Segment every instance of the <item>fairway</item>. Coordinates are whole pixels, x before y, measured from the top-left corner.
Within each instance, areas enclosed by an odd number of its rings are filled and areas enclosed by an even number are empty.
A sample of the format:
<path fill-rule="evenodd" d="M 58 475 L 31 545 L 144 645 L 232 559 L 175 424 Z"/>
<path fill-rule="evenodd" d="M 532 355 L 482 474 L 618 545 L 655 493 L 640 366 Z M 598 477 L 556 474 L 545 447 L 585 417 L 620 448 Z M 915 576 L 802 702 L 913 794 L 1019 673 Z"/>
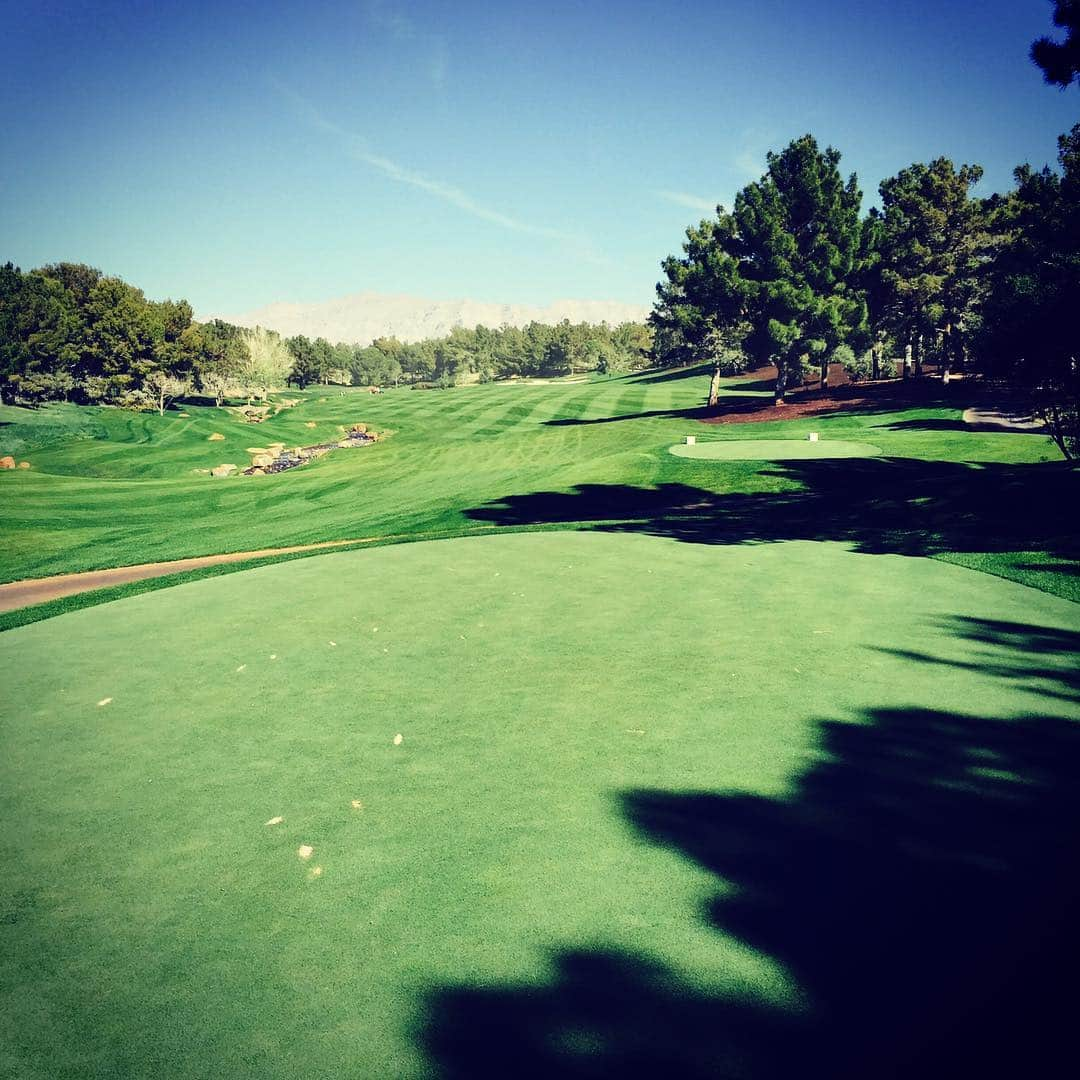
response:
<path fill-rule="evenodd" d="M 866 443 L 838 440 L 830 440 L 758 439 L 700 442 L 688 445 L 684 443 L 671 446 L 668 451 L 676 456 L 698 460 L 730 461 L 735 460 L 791 460 L 869 457 L 883 453 L 879 447 Z"/>
<path fill-rule="evenodd" d="M 490 536 L 325 555 L 195 583 L 67 615 L 0 634 L 4 760 L 0 800 L 3 846 L 0 1070 L 21 1076 L 423 1077 L 509 1074 L 527 1044 L 538 1077 L 642 1045 L 698 1076 L 729 1068 L 731 1030 L 756 1053 L 798 1052 L 802 1017 L 819 1016 L 818 1030 L 883 1036 L 880 1024 L 905 1024 L 927 966 L 963 974 L 968 945 L 1011 941 L 1010 896 L 1039 886 L 1044 861 L 1075 825 L 1075 801 L 1060 794 L 1048 818 L 1039 799 L 1076 770 L 1074 694 L 1080 607 L 1011 582 L 932 560 L 856 554 L 839 543 L 714 544 L 597 531 Z M 868 933 L 878 957 L 862 966 Z"/>

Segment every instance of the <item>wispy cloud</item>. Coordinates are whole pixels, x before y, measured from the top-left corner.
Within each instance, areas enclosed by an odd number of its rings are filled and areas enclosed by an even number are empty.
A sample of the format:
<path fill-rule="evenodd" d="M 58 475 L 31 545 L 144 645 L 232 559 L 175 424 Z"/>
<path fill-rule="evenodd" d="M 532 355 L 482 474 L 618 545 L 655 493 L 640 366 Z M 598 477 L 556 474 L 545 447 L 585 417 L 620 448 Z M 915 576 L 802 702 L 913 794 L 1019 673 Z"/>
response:
<path fill-rule="evenodd" d="M 389 0 L 367 0 L 364 9 L 368 23 L 376 30 L 386 35 L 394 42 L 407 43 L 404 48 L 414 55 L 410 66 L 424 72 L 435 91 L 441 92 L 445 87 L 449 70 L 450 53 L 444 38 L 426 28 L 419 28 L 415 21 L 403 7 Z"/>
<path fill-rule="evenodd" d="M 451 184 L 429 176 L 375 152 L 364 138 L 339 126 L 326 118 L 306 99 L 275 80 L 274 85 L 290 102 L 298 114 L 312 127 L 334 137 L 344 153 L 396 182 L 425 192 L 476 218 L 513 232 L 541 237 L 559 242 L 572 249 L 577 257 L 596 265 L 609 266 L 610 260 L 598 253 L 590 239 L 584 235 L 521 219 L 483 204 L 463 190 Z"/>
<path fill-rule="evenodd" d="M 658 190 L 654 193 L 662 199 L 680 206 L 707 213 L 711 213 L 715 211 L 718 202 L 706 198 L 683 192 L 667 190 Z"/>

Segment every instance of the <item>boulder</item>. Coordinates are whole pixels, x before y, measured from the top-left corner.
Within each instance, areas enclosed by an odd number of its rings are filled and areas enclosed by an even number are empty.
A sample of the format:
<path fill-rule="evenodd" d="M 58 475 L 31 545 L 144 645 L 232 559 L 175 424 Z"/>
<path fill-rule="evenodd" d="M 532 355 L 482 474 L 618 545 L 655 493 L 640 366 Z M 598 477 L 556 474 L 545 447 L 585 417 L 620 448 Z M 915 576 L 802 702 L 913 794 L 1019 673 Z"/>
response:
<path fill-rule="evenodd" d="M 222 441 L 226 438 L 223 434 L 215 432 L 208 436 L 208 441 Z"/>
<path fill-rule="evenodd" d="M 316 422 L 309 421 L 305 423 L 305 428 L 313 429 L 317 426 Z"/>
<path fill-rule="evenodd" d="M 245 449 L 247 453 L 253 455 L 260 455 L 270 453 L 269 448 L 257 447 L 249 447 Z"/>
<path fill-rule="evenodd" d="M 32 467 L 28 461 L 21 461 L 18 465 L 18 469 L 28 470 Z"/>
<path fill-rule="evenodd" d="M 276 454 L 265 453 L 257 454 L 252 457 L 251 466 L 258 468 L 264 468 L 272 465 L 276 457 Z"/>
<path fill-rule="evenodd" d="M 212 477 L 227 477 L 232 475 L 237 472 L 237 466 L 234 464 L 222 464 L 210 470 Z"/>
<path fill-rule="evenodd" d="M 180 412 L 176 415 L 181 418 L 190 418 L 190 414 L 186 412 Z"/>
<path fill-rule="evenodd" d="M 363 434 L 367 432 L 367 425 L 363 423 L 354 423 L 351 427 L 351 431 Z"/>
<path fill-rule="evenodd" d="M 345 440 L 341 440 L 336 444 L 340 448 L 349 448 L 354 446 L 356 444 L 354 442 L 348 439 L 343 439 Z"/>
<path fill-rule="evenodd" d="M 15 460 L 12 456 L 9 455 L 0 457 L 0 469 L 12 470 L 16 468 L 16 464 Z"/>

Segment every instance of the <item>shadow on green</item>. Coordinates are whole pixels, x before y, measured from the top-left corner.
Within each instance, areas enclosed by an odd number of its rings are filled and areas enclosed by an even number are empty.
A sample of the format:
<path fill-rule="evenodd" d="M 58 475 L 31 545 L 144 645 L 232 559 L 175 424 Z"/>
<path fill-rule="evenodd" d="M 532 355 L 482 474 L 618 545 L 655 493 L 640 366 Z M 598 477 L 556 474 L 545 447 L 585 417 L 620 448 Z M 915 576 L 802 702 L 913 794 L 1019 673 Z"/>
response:
<path fill-rule="evenodd" d="M 1080 687 L 1066 664 L 1080 652 L 1080 634 L 1032 625 L 957 617 L 950 632 L 980 647 L 988 665 L 1001 679 L 1029 678 L 1045 706 L 1026 715 L 990 717 L 914 708 L 869 709 L 857 723 L 822 720 L 822 758 L 805 772 L 790 799 L 726 791 L 625 790 L 618 796 L 625 819 L 644 841 L 670 849 L 713 875 L 721 890 L 698 915 L 708 926 L 772 957 L 794 976 L 806 995 L 801 1009 L 703 991 L 648 955 L 571 945 L 552 956 L 553 976 L 547 984 L 444 988 L 430 996 L 424 1040 L 443 1080 L 501 1076 L 597 1078 L 783 1078 L 1004 1077 L 1056 1075 L 1073 1053 L 1074 997 L 1069 987 L 1080 953 L 1074 915 L 1080 892 L 1075 850 L 1080 834 L 1080 726 L 1053 711 L 1062 700 L 1076 704 Z M 948 664 L 953 661 L 924 654 L 922 663 Z"/>

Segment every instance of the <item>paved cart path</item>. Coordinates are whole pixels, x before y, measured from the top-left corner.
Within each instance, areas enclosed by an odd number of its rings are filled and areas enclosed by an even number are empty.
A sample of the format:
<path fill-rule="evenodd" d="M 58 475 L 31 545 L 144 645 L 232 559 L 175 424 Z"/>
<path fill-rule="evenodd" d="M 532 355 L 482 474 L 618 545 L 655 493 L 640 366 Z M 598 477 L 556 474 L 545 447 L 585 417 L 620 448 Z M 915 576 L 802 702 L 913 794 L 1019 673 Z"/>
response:
<path fill-rule="evenodd" d="M 80 593 L 85 591 L 229 563 L 371 542 L 388 538 L 383 536 L 331 541 L 189 558 L 53 576 L 37 579 L 28 579 L 0 585 L 0 613 Z"/>

